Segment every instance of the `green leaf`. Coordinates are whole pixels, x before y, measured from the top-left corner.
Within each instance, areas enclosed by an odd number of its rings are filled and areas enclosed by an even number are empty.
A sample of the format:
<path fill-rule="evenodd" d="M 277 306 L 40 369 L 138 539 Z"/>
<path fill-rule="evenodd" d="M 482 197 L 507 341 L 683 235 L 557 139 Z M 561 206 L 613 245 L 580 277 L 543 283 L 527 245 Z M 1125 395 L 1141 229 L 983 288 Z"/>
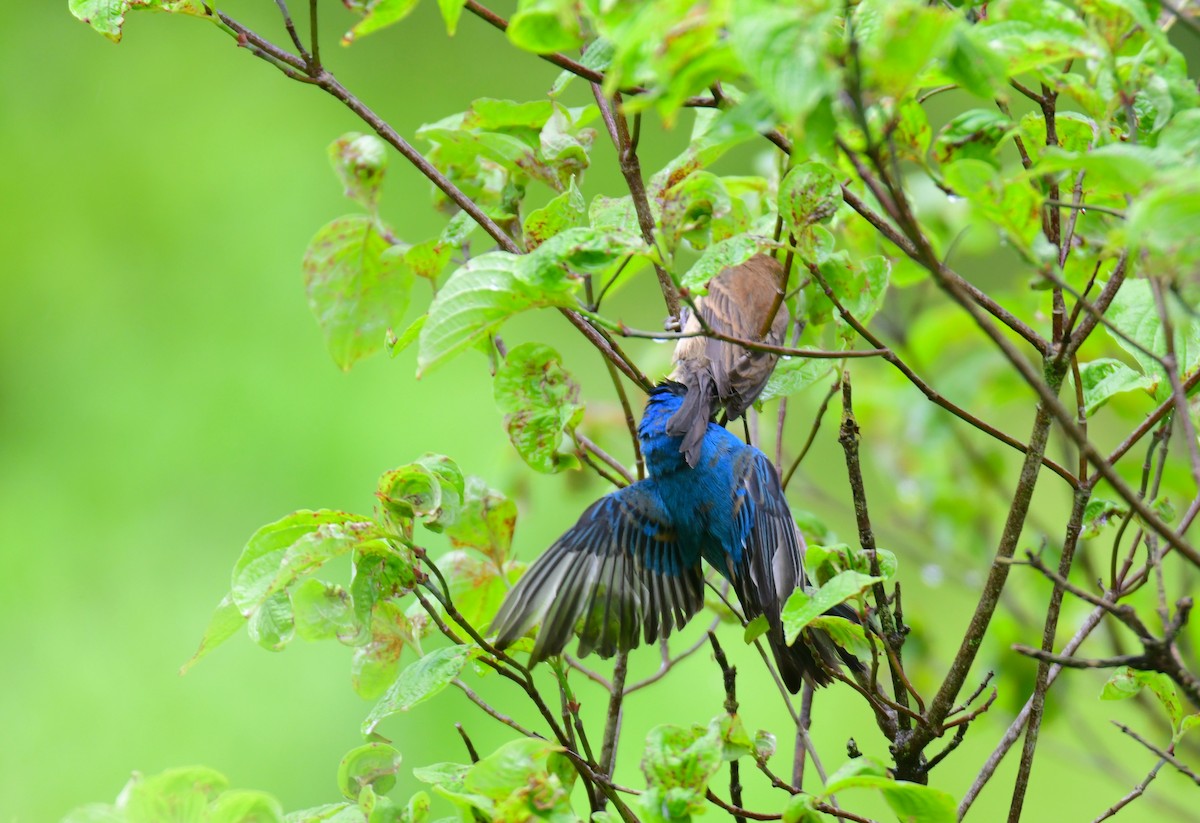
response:
<path fill-rule="evenodd" d="M 816 799 L 814 795 L 801 793 L 793 795 L 788 801 L 783 811 L 782 819 L 784 823 L 825 823 L 828 819 L 827 817 L 815 809 Z"/>
<path fill-rule="evenodd" d="M 479 795 L 501 803 L 497 810 L 506 806 L 505 801 L 515 801 L 510 808 L 514 812 L 524 806 L 523 812 L 511 815 L 498 813 L 495 820 L 527 820 L 534 816 L 570 816 L 569 795 L 557 775 L 549 770 L 548 759 L 563 748 L 544 739 L 522 738 L 507 743 L 474 765 L 462 780 L 466 792 Z"/>
<path fill-rule="evenodd" d="M 759 397 L 759 401 L 764 403 L 775 398 L 795 394 L 815 384 L 823 381 L 834 369 L 834 361 L 824 358 L 785 357 L 780 359 L 766 386 Z"/>
<path fill-rule="evenodd" d="M 1086 505 L 1082 525 L 1081 537 L 1085 539 L 1096 537 L 1106 525 L 1110 525 L 1127 514 L 1129 510 L 1124 505 L 1097 497 L 1092 497 Z"/>
<path fill-rule="evenodd" d="M 1144 687 L 1150 689 L 1167 712 L 1173 728 L 1179 729 L 1184 718 L 1182 705 L 1177 695 L 1174 683 L 1167 675 L 1158 672 L 1144 671 L 1124 666 L 1115 670 L 1103 688 L 1099 699 L 1106 700 L 1121 700 L 1135 697 Z"/>
<path fill-rule="evenodd" d="M 452 257 L 453 249 L 436 238 L 413 245 L 406 250 L 403 255 L 404 264 L 411 269 L 414 275 L 434 281 L 438 278 Z"/>
<path fill-rule="evenodd" d="M 280 591 L 269 596 L 257 609 L 251 617 L 248 624 L 248 633 L 252 640 L 269 651 L 282 651 L 295 635 L 295 623 L 290 598 L 286 591 Z"/>
<path fill-rule="evenodd" d="M 1122 284 L 1105 317 L 1128 337 L 1140 345 L 1140 349 L 1105 327 L 1116 343 L 1127 351 L 1137 363 L 1142 372 L 1151 382 L 1144 388 L 1163 394 L 1170 388 L 1166 376 L 1156 361 L 1141 350 L 1146 350 L 1160 357 L 1166 355 L 1166 338 L 1149 280 L 1128 280 Z M 1200 325 L 1190 315 L 1172 312 L 1175 330 L 1174 349 L 1181 370 L 1190 371 L 1200 358 Z M 1165 299 L 1169 308 L 1172 303 L 1172 298 L 1168 294 Z"/>
<path fill-rule="evenodd" d="M 1100 700 L 1121 700 L 1135 697 L 1142 689 L 1145 683 L 1137 677 L 1137 672 L 1126 665 L 1115 670 L 1104 686 L 1100 696 Z"/>
<path fill-rule="evenodd" d="M 435 531 L 440 531 L 445 524 L 452 522 L 457 517 L 463 489 L 463 478 L 456 466 L 445 457 L 448 473 L 442 477 L 423 459 L 386 472 L 379 479 L 376 495 L 388 517 L 395 523 L 401 524 L 419 517 Z"/>
<path fill-rule="evenodd" d="M 1200 713 L 1196 713 L 1185 716 L 1182 720 L 1179 726 L 1179 730 L 1175 736 L 1176 742 L 1186 733 L 1197 726 L 1200 726 Z"/>
<path fill-rule="evenodd" d="M 797 165 L 788 172 L 779 186 L 778 209 L 785 221 L 797 235 L 803 234 L 811 225 L 829 222 L 843 202 L 838 174 L 831 168 L 819 162 L 806 162 Z"/>
<path fill-rule="evenodd" d="M 428 314 L 422 314 L 408 326 L 402 334 L 397 337 L 390 331 L 385 339 L 385 343 L 391 357 L 396 357 L 416 341 L 428 318 Z"/>
<path fill-rule="evenodd" d="M 497 405 L 505 414 L 505 427 L 516 450 L 529 466 L 542 473 L 552 473 L 578 467 L 578 458 L 558 451 L 564 432 L 569 433 L 582 421 L 584 407 L 579 401 L 579 387 L 562 366 L 560 355 L 551 347 L 536 343 L 525 343 L 511 350 L 495 375 L 494 394 Z"/>
<path fill-rule="evenodd" d="M 356 619 L 361 626 L 374 626 L 372 612 L 381 602 L 407 594 L 416 584 L 414 565 L 416 560 L 408 549 L 400 550 L 383 540 L 361 544 L 355 550 L 350 590 Z"/>
<path fill-rule="evenodd" d="M 749 644 L 766 633 L 769 629 L 770 625 L 765 615 L 761 614 L 754 618 L 746 625 L 743 636 L 744 642 Z"/>
<path fill-rule="evenodd" d="M 585 42 L 574 0 L 520 0 L 517 11 L 510 20 L 506 33 L 510 42 L 522 49 L 539 54 L 561 51 L 566 52 L 576 50 Z"/>
<path fill-rule="evenodd" d="M 351 597 L 343 587 L 313 578 L 304 581 L 292 591 L 291 598 L 296 634 L 302 639 L 308 641 L 336 639 L 347 641 L 355 637 L 358 631 L 355 621 Z"/>
<path fill-rule="evenodd" d="M 965 159 L 984 161 L 997 168 L 1001 165 L 996 157 L 996 151 L 1001 142 L 1014 128 L 1012 121 L 1002 113 L 986 109 L 971 109 L 956 116 L 938 132 L 933 145 L 933 156 L 942 165 Z"/>
<path fill-rule="evenodd" d="M 1154 253 L 1175 258 L 1181 263 L 1189 264 L 1195 262 L 1200 255 L 1194 243 L 1187 240 L 1200 232 L 1200 183 L 1194 175 L 1153 189 L 1147 194 L 1136 199 L 1128 212 L 1126 229 L 1128 237 L 1141 248 Z"/>
<path fill-rule="evenodd" d="M 374 603 L 369 612 L 369 640 L 355 648 L 351 668 L 351 684 L 356 694 L 366 700 L 376 700 L 395 682 L 403 649 L 415 642 L 414 629 L 401 607 L 392 600 L 382 600 Z"/>
<path fill-rule="evenodd" d="M 268 793 L 252 790 L 229 790 L 224 792 L 209 806 L 207 823 L 283 823 L 284 818 L 282 808 L 278 800 Z"/>
<path fill-rule="evenodd" d="M 819 258 L 818 270 L 840 303 L 855 319 L 864 324 L 868 323 L 882 305 L 890 273 L 890 262 L 880 255 L 856 260 L 846 251 L 841 250 Z M 808 310 L 810 318 L 814 323 L 824 322 L 834 314 L 833 303 L 815 283 L 811 288 Z M 836 316 L 839 324 L 844 323 L 839 312 Z"/>
<path fill-rule="evenodd" d="M 466 0 L 438 0 L 439 7 L 445 22 L 448 36 L 452 37 L 456 34 L 457 26 L 462 14 L 462 10 L 466 4 Z"/>
<path fill-rule="evenodd" d="M 355 804 L 343 803 L 325 805 L 287 814 L 284 819 L 285 823 L 368 823 L 367 815 Z"/>
<path fill-rule="evenodd" d="M 472 646 L 453 645 L 428 653 L 404 669 L 396 681 L 371 711 L 362 724 L 362 734 L 370 735 L 382 720 L 394 714 L 407 711 L 442 691 L 461 671 L 472 651 Z"/>
<path fill-rule="evenodd" d="M 378 535 L 375 524 L 369 518 L 333 510 L 300 510 L 261 528 L 251 537 L 234 567 L 231 588 L 231 598 L 245 616 L 249 616 L 270 596 L 286 587 L 299 576 L 318 567 L 328 560 L 345 553 L 364 541 L 376 539 Z"/>
<path fill-rule="evenodd" d="M 884 577 L 875 577 L 852 571 L 844 571 L 810 593 L 798 588 L 790 596 L 781 614 L 786 640 L 789 644 L 815 619 L 834 607 L 862 594 L 874 583 L 883 581 Z"/>
<path fill-rule="evenodd" d="M 586 68 L 604 73 L 608 70 L 615 52 L 614 44 L 602 37 L 597 37 L 588 44 L 578 62 Z M 577 76 L 573 71 L 564 70 L 556 79 L 548 93 L 551 98 L 557 98 Z"/>
<path fill-rule="evenodd" d="M 1058 64 L 1074 58 L 1103 59 L 1107 50 L 1093 39 L 1085 24 L 1074 11 L 1056 0 L 1011 0 L 989 9 L 988 19 L 981 24 L 971 27 L 970 32 L 982 48 L 991 52 L 1003 63 L 1009 76 L 1015 76 L 1052 64 Z"/>
<path fill-rule="evenodd" d="M 888 770 L 868 757 L 851 757 L 829 776 L 821 796 L 823 798 L 831 797 L 846 788 L 853 788 L 857 786 L 876 786 L 871 780 L 874 776 L 887 782 Z"/>
<path fill-rule="evenodd" d="M 447 580 L 451 600 L 467 622 L 474 626 L 486 626 L 491 623 L 512 583 L 517 579 L 517 573 L 525 567 L 521 563 L 508 564 L 503 574 L 492 559 L 473 552 L 461 551 L 451 551 L 438 558 L 437 565 Z"/>
<path fill-rule="evenodd" d="M 69 0 L 69 10 L 77 18 L 115 43 L 121 40 L 125 14 L 129 11 L 146 10 L 188 15 L 214 20 L 216 19 L 201 0 Z"/>
<path fill-rule="evenodd" d="M 705 170 L 699 170 L 691 173 L 662 194 L 660 198 L 663 205 L 661 234 L 668 249 L 675 249 L 681 240 L 687 240 L 694 249 L 705 249 L 714 240 L 714 233 L 724 231 L 721 227 L 731 221 L 733 213 L 733 202 L 721 178 Z"/>
<path fill-rule="evenodd" d="M 523 232 L 529 250 L 536 248 L 548 239 L 567 229 L 584 226 L 586 211 L 586 205 L 573 177 L 568 189 L 551 200 L 547 205 L 528 214 L 523 222 Z"/>
<path fill-rule="evenodd" d="M 445 531 L 453 546 L 474 548 L 490 558 L 500 567 L 507 562 L 511 551 L 512 538 L 517 516 L 517 508 L 514 502 L 501 493 L 488 487 L 482 479 L 472 476 L 466 479 L 463 506 L 458 520 Z"/>
<path fill-rule="evenodd" d="M 540 129 L 547 123 L 554 112 L 554 105 L 551 101 L 541 100 L 522 102 L 491 98 L 480 98 L 472 102 L 470 109 L 464 114 L 462 123 L 464 127 L 489 130 L 524 129 Z"/>
<path fill-rule="evenodd" d="M 309 305 L 324 335 L 331 355 L 340 368 L 347 370 L 358 360 L 384 346 L 386 329 L 399 325 L 408 306 L 412 277 L 400 254 L 386 254 L 392 247 L 372 218 L 361 214 L 337 218 L 318 231 L 305 253 L 303 267 Z"/>
<path fill-rule="evenodd" d="M 1124 144 L 1111 144 L 1096 148 L 1073 151 L 1047 147 L 1033 169 L 1038 174 L 1063 171 L 1085 172 L 1085 193 L 1090 194 L 1096 190 L 1122 195 L 1129 192 L 1142 190 L 1155 178 L 1166 159 L 1159 153 L 1144 146 Z M 1089 142 L 1093 140 L 1090 127 L 1086 134 L 1081 136 Z M 1044 141 L 1044 123 L 1039 114 L 1037 118 L 1043 132 L 1042 137 Z"/>
<path fill-rule="evenodd" d="M 378 136 L 349 131 L 331 143 L 328 149 L 330 160 L 335 172 L 343 186 L 345 195 L 373 212 L 377 206 L 380 188 L 387 165 L 387 146 Z"/>
<path fill-rule="evenodd" d="M 599 7 L 596 21 L 598 33 L 616 45 L 617 51 L 605 76 L 604 91 L 610 95 L 623 85 L 639 83 L 649 88 L 647 93 L 626 97 L 622 106 L 628 115 L 654 107 L 670 128 L 679 110 L 690 96 L 705 93 L 717 81 L 735 76 L 738 72 L 737 61 L 724 34 L 731 17 L 728 3 L 706 6 L 700 12 L 692 2 L 665 2 L 661 3 L 604 3 Z"/>
<path fill-rule="evenodd" d="M 912 821 L 916 823 L 957 823 L 957 804 L 953 796 L 946 792 L 923 785 L 902 781 L 894 781 L 882 788 L 885 800 L 900 821 Z"/>
<path fill-rule="evenodd" d="M 492 252 L 472 259 L 454 273 L 438 293 L 430 307 L 428 319 L 419 334 L 418 375 L 424 374 L 437 365 L 479 341 L 497 329 L 508 318 L 527 309 L 544 306 L 573 306 L 574 299 L 571 293 L 574 289 L 543 292 L 523 283 L 517 272 L 530 265 L 524 259 L 530 255 L 517 256 L 504 252 Z"/>
<path fill-rule="evenodd" d="M 826 98 L 839 91 L 841 79 L 832 44 L 842 7 L 840 3 L 779 4 L 762 0 L 742 0 L 734 4 L 730 22 L 730 42 L 749 75 L 781 118 L 790 123 L 800 123 Z"/>
<path fill-rule="evenodd" d="M 1000 233 L 1027 257 L 1032 257 L 1032 248 L 1035 237 L 1040 237 L 1041 225 L 1040 219 L 1041 203 L 1039 196 L 1025 179 L 1009 179 L 999 173 L 990 163 L 983 160 L 966 158 L 957 160 L 943 168 L 945 181 L 953 191 L 969 201 L 973 212 L 986 229 Z"/>
<path fill-rule="evenodd" d="M 180 675 L 186 674 L 197 662 L 231 637 L 246 623 L 247 619 L 229 595 L 225 595 L 217 606 L 197 650 L 189 660 L 182 665 Z"/>
<path fill-rule="evenodd" d="M 1000 96 L 999 92 L 1006 87 L 1006 74 L 1004 60 L 990 50 L 980 37 L 972 36 L 976 26 L 957 25 L 952 31 L 945 50 L 938 65 L 929 67 L 921 82 L 922 86 L 935 86 L 947 81 L 978 97 L 991 100 Z"/>
<path fill-rule="evenodd" d="M 630 195 L 614 198 L 598 195 L 591 201 L 588 211 L 588 218 L 590 226 L 599 231 L 618 231 L 630 234 L 640 231 L 636 210 Z M 656 219 L 661 216 L 661 206 L 657 215 L 653 215 L 657 202 L 651 202 L 652 214 Z"/>
<path fill-rule="evenodd" d="M 756 732 L 753 742 L 754 754 L 755 759 L 760 762 L 764 762 L 774 755 L 776 751 L 776 736 L 770 732 L 764 730 L 760 730 Z"/>
<path fill-rule="evenodd" d="M 185 767 L 172 769 L 147 777 L 135 776 L 124 788 L 118 800 L 118 807 L 124 811 L 126 823 L 206 823 L 206 806 L 228 787 L 228 781 L 222 774 L 206 767 Z"/>
<path fill-rule="evenodd" d="M 425 791 L 418 791 L 413 794 L 400 818 L 399 823 L 423 823 L 427 820 L 431 804 L 431 799 Z"/>
<path fill-rule="evenodd" d="M 652 258 L 657 257 L 638 235 L 612 231 L 600 231 L 590 227 L 567 228 L 546 241 L 523 257 L 514 274 L 525 284 L 546 296 L 560 294 L 564 297 L 577 291 L 581 281 L 574 272 L 592 274 L 606 272 L 614 263 L 632 254 Z"/>
<path fill-rule="evenodd" d="M 412 771 L 414 778 L 423 783 L 435 786 L 447 785 L 456 788 L 461 788 L 466 776 L 471 770 L 472 766 L 453 763 L 438 763 L 427 766 L 414 767 Z"/>
<path fill-rule="evenodd" d="M 723 760 L 721 728 L 718 717 L 706 727 L 697 725 L 687 728 L 671 725 L 656 726 L 647 734 L 645 751 L 641 765 L 649 788 L 638 800 L 649 821 L 683 821 L 702 811 L 706 806 L 705 794 L 708 782 L 719 770 Z"/>
<path fill-rule="evenodd" d="M 866 637 L 865 630 L 863 626 L 844 617 L 833 615 L 823 615 L 812 619 L 809 623 L 809 628 L 822 631 L 830 637 L 838 646 L 856 656 L 867 657 L 871 654 L 871 646 Z"/>
<path fill-rule="evenodd" d="M 854 8 L 854 31 L 860 43 L 860 57 L 864 71 L 864 85 L 877 91 L 879 95 L 901 98 L 912 89 L 917 78 L 928 63 L 938 58 L 950 45 L 950 37 L 957 17 L 948 9 L 914 0 L 865 0 Z"/>
<path fill-rule="evenodd" d="M 343 36 L 341 42 L 346 47 L 359 38 L 396 23 L 408 16 L 416 7 L 418 0 L 369 0 L 365 7 L 364 18 L 356 24 Z"/>
<path fill-rule="evenodd" d="M 747 118 L 747 106 L 739 106 L 727 111 L 699 108 L 694 110 L 694 122 L 689 142 L 685 150 L 674 158 L 651 177 L 648 188 L 652 213 L 669 192 L 696 172 L 709 166 L 734 147 L 757 137 L 759 128 L 769 128 L 772 123 L 756 118 Z M 653 215 L 658 222 L 659 215 Z"/>
<path fill-rule="evenodd" d="M 1086 415 L 1090 415 L 1116 394 L 1140 390 L 1148 390 L 1153 391 L 1156 381 L 1135 371 L 1124 363 L 1116 359 L 1105 358 L 1080 364 L 1080 380 L 1083 391 Z"/>
<path fill-rule="evenodd" d="M 344 797 L 352 801 L 357 800 L 364 788 L 370 786 L 373 792 L 378 795 L 386 794 L 394 788 L 401 761 L 401 754 L 397 749 L 384 743 L 372 742 L 356 748 L 347 753 L 340 761 L 337 776 L 338 786 Z"/>

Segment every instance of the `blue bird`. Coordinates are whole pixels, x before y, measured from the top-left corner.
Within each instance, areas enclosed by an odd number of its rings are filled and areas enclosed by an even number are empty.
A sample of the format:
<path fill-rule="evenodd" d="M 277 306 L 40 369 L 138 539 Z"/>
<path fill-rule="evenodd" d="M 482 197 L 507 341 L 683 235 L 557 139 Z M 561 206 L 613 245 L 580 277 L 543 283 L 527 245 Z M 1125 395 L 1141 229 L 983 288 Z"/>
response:
<path fill-rule="evenodd" d="M 765 614 L 768 626 L 767 637 L 785 685 L 795 694 L 806 678 L 821 686 L 831 679 L 812 655 L 815 648 L 828 666 L 837 666 L 836 648 L 824 633 L 813 632 L 788 647 L 779 614 L 790 593 L 805 582 L 799 539 L 775 469 L 765 455 L 716 424 L 709 423 L 693 469 L 680 451 L 681 437 L 667 434 L 667 423 L 683 404 L 688 388 L 668 380 L 652 390 L 638 431 L 649 477 L 600 498 L 530 568 L 507 597 L 493 623 L 498 648 L 506 648 L 541 622 L 530 659 L 531 665 L 562 652 L 578 628 L 580 656 L 596 651 L 603 657 L 669 636 L 674 627 L 681 627 L 704 605 L 702 559 L 730 582 L 748 621 Z"/>

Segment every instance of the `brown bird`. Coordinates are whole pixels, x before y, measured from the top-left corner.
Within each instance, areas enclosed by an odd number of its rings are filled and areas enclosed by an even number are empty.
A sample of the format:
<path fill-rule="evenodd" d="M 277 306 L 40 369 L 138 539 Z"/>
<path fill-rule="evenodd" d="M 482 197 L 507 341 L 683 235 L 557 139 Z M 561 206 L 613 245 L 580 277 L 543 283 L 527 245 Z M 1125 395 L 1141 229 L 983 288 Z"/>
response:
<path fill-rule="evenodd" d="M 673 355 L 674 369 L 670 378 L 681 383 L 688 389 L 683 405 L 667 423 L 667 434 L 683 438 L 680 449 L 690 467 L 696 466 L 707 425 L 719 408 L 724 408 L 728 420 L 741 417 L 763 390 L 778 360 L 778 354 L 751 350 L 739 345 L 699 335 L 706 328 L 726 336 L 778 346 L 782 344 L 789 321 L 788 310 L 781 300 L 784 284 L 784 271 L 776 259 L 760 253 L 741 265 L 725 269 L 707 284 L 708 293 L 695 301 L 696 315 L 685 311 L 683 331 L 697 334 L 680 340 Z M 761 333 L 769 325 L 766 337 Z"/>

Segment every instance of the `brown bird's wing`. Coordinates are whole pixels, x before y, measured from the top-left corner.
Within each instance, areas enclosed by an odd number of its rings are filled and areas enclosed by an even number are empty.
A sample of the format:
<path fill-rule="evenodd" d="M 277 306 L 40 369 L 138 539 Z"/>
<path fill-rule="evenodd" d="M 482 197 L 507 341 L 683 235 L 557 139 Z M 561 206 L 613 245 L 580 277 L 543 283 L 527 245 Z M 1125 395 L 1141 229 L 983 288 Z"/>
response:
<path fill-rule="evenodd" d="M 682 338 L 674 351 L 675 368 L 670 377 L 688 388 L 684 403 L 668 423 L 667 434 L 683 438 L 681 450 L 690 466 L 696 465 L 707 426 L 716 410 L 723 405 L 730 420 L 743 415 L 765 386 L 778 358 L 776 354 L 750 350 L 739 345 L 709 337 L 695 336 Z M 698 334 L 706 327 L 725 336 L 758 341 L 772 311 L 777 310 L 764 342 L 776 345 L 782 344 L 789 320 L 787 308 L 781 304 L 775 309 L 783 284 L 783 269 L 773 257 L 759 254 L 740 265 L 726 269 L 708 282 L 708 294 L 695 300 L 697 316 L 686 315 L 683 332 Z"/>
<path fill-rule="evenodd" d="M 783 269 L 775 259 L 766 255 L 757 255 L 741 265 L 724 271 L 710 282 L 707 296 L 698 307 L 709 327 L 729 336 L 776 345 L 782 345 L 789 321 L 787 308 L 781 302 L 764 339 L 761 334 L 783 288 Z M 733 344 L 709 338 L 705 342 L 719 401 L 730 420 L 745 413 L 766 385 L 778 359 L 776 354 L 752 350 Z"/>

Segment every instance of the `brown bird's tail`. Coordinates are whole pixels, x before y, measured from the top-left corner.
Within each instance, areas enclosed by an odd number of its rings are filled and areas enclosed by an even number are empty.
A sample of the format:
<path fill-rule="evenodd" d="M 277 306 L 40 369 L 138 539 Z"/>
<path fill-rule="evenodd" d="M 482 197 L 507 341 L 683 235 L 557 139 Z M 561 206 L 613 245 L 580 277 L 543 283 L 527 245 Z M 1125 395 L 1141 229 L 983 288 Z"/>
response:
<path fill-rule="evenodd" d="M 716 390 L 710 370 L 701 364 L 698 368 L 695 361 L 682 361 L 671 377 L 687 386 L 687 392 L 679 409 L 667 422 L 666 431 L 669 436 L 683 438 L 680 448 L 688 465 L 694 467 L 698 462 L 707 428 L 718 403 Z"/>

